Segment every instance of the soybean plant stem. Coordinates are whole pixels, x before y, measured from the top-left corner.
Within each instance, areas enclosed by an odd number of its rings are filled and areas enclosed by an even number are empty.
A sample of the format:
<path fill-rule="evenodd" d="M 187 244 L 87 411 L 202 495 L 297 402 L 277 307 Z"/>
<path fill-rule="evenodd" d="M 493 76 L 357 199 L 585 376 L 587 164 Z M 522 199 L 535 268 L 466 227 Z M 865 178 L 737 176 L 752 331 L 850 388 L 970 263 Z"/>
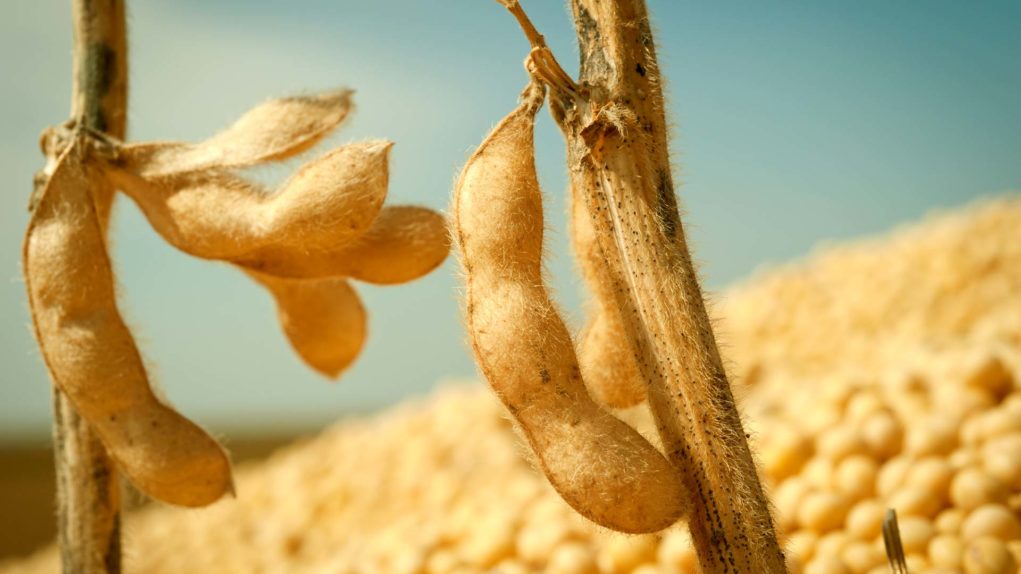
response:
<path fill-rule="evenodd" d="M 552 89 L 550 94 L 551 108 L 567 139 L 569 164 L 576 201 L 583 201 L 594 225 L 604 262 L 614 281 L 615 298 L 626 319 L 625 333 L 647 383 L 649 400 L 668 456 L 684 479 L 690 499 L 688 523 L 702 569 L 707 574 L 784 573 L 784 559 L 726 374 L 682 228 L 674 192 L 661 83 L 651 28 L 644 0 L 570 0 L 581 54 L 580 83 L 587 89 L 583 97 Z"/>
<path fill-rule="evenodd" d="M 67 397 L 54 386 L 53 393 L 54 415 L 53 433 L 56 471 L 58 537 L 63 573 L 121 573 L 120 514 L 120 493 L 118 475 L 105 449 L 87 423 L 80 417 Z M 126 132 L 127 58 L 125 8 L 123 0 L 73 0 L 73 27 L 74 39 L 73 62 L 72 116 L 78 125 L 122 139 Z M 113 188 L 97 186 L 96 207 L 105 233 L 113 200 Z"/>

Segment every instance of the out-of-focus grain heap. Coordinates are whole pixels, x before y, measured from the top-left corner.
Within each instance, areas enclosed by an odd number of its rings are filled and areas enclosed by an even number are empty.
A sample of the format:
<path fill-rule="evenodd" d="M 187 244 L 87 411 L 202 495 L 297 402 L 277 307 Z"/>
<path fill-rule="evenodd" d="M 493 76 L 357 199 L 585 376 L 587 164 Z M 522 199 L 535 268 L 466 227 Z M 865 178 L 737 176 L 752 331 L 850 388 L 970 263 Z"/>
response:
<path fill-rule="evenodd" d="M 826 250 L 806 262 L 765 273 L 726 295 L 718 308 L 722 338 L 734 372 L 745 381 L 744 406 L 787 543 L 794 573 L 888 573 L 878 529 L 886 507 L 896 507 L 911 574 L 930 572 L 1015 573 L 1021 560 L 1021 198 L 986 201 L 881 239 Z M 625 536 L 598 529 L 570 511 L 526 460 L 500 405 L 481 387 L 442 390 L 426 401 L 402 406 L 370 419 L 344 423 L 238 473 L 238 498 L 199 511 L 154 507 L 128 517 L 126 532 L 128 572 L 287 572 L 427 573 L 518 572 L 663 574 L 696 571 L 684 526 L 650 536 Z M 56 554 L 50 549 L 4 572 L 56 572 Z M 650 435 L 646 413 L 636 409 L 623 415 Z"/>

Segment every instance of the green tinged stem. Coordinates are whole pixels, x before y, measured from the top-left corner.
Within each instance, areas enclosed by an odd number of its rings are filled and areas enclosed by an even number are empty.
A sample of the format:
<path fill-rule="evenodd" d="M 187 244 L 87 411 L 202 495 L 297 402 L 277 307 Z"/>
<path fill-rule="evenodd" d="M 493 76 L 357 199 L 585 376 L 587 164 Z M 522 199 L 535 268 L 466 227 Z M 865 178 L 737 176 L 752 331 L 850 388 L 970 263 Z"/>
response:
<path fill-rule="evenodd" d="M 76 412 L 68 398 L 54 386 L 53 393 L 54 415 L 53 434 L 56 470 L 58 537 L 63 571 L 116 574 L 121 571 L 120 517 L 120 492 L 118 475 L 105 449 L 88 425 Z M 127 58 L 125 8 L 123 0 L 73 0 L 73 23 L 74 39 L 73 64 L 72 116 L 79 125 L 123 139 L 126 132 Z M 113 201 L 113 188 L 101 186 L 95 198 L 97 211 L 105 231 Z"/>

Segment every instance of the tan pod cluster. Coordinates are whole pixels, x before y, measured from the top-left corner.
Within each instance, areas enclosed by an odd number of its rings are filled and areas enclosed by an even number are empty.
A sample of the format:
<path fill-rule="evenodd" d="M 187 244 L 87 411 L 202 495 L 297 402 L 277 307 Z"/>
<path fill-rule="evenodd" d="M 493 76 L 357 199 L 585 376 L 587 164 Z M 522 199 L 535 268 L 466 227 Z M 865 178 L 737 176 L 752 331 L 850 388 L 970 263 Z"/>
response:
<path fill-rule="evenodd" d="M 235 174 L 232 170 L 285 159 L 307 150 L 335 129 L 351 111 L 350 92 L 345 90 L 316 95 L 271 100 L 251 110 L 223 132 L 201 143 L 157 142 L 124 144 L 117 148 L 117 159 L 106 164 L 107 177 L 136 202 L 156 231 L 173 246 L 194 256 L 230 262 L 244 269 L 275 297 L 282 327 L 295 350 L 307 364 L 325 376 L 336 377 L 355 360 L 367 335 L 365 310 L 347 278 L 385 285 L 403 283 L 424 275 L 441 264 L 450 249 L 444 217 L 431 209 L 413 206 L 384 206 L 388 182 L 388 153 L 393 144 L 382 140 L 347 144 L 304 165 L 273 194 Z"/>
<path fill-rule="evenodd" d="M 125 475 L 143 492 L 166 502 L 189 506 L 207 505 L 232 489 L 229 459 L 213 438 L 161 401 L 150 387 L 140 354 L 118 311 L 104 228 L 107 207 L 97 190 L 111 184 L 132 197 L 161 237 L 188 254 L 236 263 L 276 298 L 281 325 L 296 351 L 308 364 L 325 375 L 336 376 L 356 358 L 366 338 L 366 312 L 347 278 L 392 285 L 416 278 L 439 266 L 450 248 L 444 218 L 432 210 L 411 206 L 383 207 L 387 190 L 389 142 L 374 141 L 345 145 L 304 165 L 272 195 L 234 173 L 235 169 L 288 158 L 308 149 L 335 129 L 350 111 L 350 92 L 337 92 L 272 100 L 252 109 L 227 130 L 200 144 L 165 142 L 125 144 L 76 126 L 51 129 L 42 138 L 49 161 L 42 186 L 33 197 L 33 210 L 24 246 L 23 266 L 36 333 L 53 380 L 98 434 Z"/>
<path fill-rule="evenodd" d="M 32 215 L 23 251 L 23 266 L 37 339 L 54 382 L 71 399 L 81 416 L 91 424 L 118 465 L 135 486 L 156 498 L 184 506 L 200 506 L 211 503 L 232 489 L 228 457 L 211 436 L 159 400 L 149 384 L 142 359 L 130 333 L 118 312 L 112 271 L 103 232 L 90 189 L 96 170 L 83 164 L 83 156 L 90 151 L 85 140 L 76 138 L 60 155 Z"/>
<path fill-rule="evenodd" d="M 453 224 L 466 275 L 466 320 L 473 351 L 488 381 L 515 418 L 551 483 L 570 505 L 595 522 L 624 532 L 651 532 L 667 527 L 681 516 L 684 505 L 683 487 L 673 466 L 639 433 L 598 406 L 590 397 L 583 382 L 571 338 L 545 286 L 542 275 L 543 224 L 542 197 L 535 172 L 533 136 L 534 116 L 542 102 L 544 90 L 535 84 L 525 91 L 524 102 L 495 127 L 466 164 L 454 190 Z"/>

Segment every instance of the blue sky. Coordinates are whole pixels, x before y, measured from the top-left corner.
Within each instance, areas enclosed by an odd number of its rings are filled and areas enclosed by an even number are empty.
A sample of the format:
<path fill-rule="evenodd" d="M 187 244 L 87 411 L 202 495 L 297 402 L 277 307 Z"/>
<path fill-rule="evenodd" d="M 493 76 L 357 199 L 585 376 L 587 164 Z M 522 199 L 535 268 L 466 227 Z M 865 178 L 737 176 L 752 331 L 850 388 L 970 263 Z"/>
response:
<path fill-rule="evenodd" d="M 710 289 L 719 290 L 762 266 L 803 256 L 819 244 L 886 230 L 930 211 L 1021 188 L 1021 34 L 1021 4 L 1014 2 L 779 2 L 650 0 L 668 92 L 679 192 L 696 256 Z M 356 88 L 358 111 L 330 144 L 371 137 L 393 138 L 390 200 L 445 208 L 456 171 L 492 125 L 511 109 L 525 78 L 520 64 L 528 49 L 512 18 L 492 0 L 257 1 L 135 0 L 130 5 L 132 86 L 130 138 L 139 139 L 200 139 L 226 125 L 250 106 L 269 97 L 344 85 Z M 152 366 L 153 377 L 177 406 L 216 432 L 229 435 L 242 429 L 311 429 L 347 412 L 376 408 L 409 395 L 426 393 L 438 380 L 475 376 L 459 321 L 456 269 L 453 260 L 423 281 L 397 288 L 358 286 L 371 312 L 369 345 L 358 363 L 339 383 L 327 383 L 303 367 L 286 345 L 268 296 L 228 266 L 190 259 L 159 241 L 129 201 L 119 202 L 113 242 L 123 310 Z M 69 2 L 52 0 L 9 0 L 0 5 L 0 183 L 0 441 L 46 437 L 49 417 L 48 380 L 29 332 L 18 260 L 31 175 L 42 163 L 36 141 L 42 127 L 66 120 L 70 82 Z M 544 114 L 537 133 L 538 166 L 546 195 L 553 285 L 573 324 L 579 324 L 582 295 L 568 255 L 563 199 L 566 182 L 560 134 Z M 524 0 L 524 4 L 569 72 L 577 67 L 568 11 L 559 1 Z M 254 173 L 269 181 L 284 177 L 293 164 Z"/>

